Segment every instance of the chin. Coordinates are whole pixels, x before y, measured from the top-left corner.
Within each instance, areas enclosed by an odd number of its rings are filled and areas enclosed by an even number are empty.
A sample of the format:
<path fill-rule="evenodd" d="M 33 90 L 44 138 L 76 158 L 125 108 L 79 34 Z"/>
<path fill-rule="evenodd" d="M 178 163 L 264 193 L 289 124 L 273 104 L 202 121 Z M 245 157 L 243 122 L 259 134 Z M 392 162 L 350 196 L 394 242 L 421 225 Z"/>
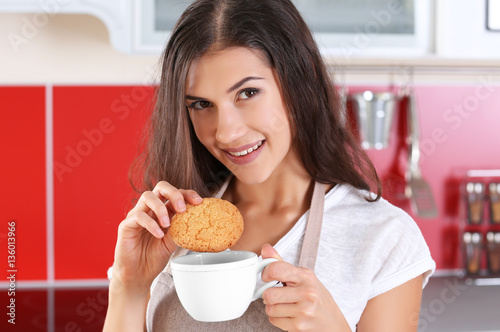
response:
<path fill-rule="evenodd" d="M 234 171 L 233 172 L 234 176 L 242 183 L 249 185 L 252 185 L 261 184 L 265 182 L 269 179 L 269 174 L 266 173 L 268 172 L 263 172 L 259 170 L 254 171 L 250 172 L 246 171 L 236 170 Z"/>

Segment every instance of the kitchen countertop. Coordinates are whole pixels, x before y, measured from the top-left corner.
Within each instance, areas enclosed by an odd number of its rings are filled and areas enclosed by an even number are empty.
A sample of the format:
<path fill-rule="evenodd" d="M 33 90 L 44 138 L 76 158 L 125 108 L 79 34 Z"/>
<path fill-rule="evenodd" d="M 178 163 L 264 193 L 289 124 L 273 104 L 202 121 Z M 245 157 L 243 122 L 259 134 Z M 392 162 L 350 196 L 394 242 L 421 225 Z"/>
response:
<path fill-rule="evenodd" d="M 418 332 L 500 332 L 500 278 L 478 279 L 470 279 L 453 276 L 438 276 L 431 277 L 423 293 Z M 46 289 L 29 289 L 16 291 L 16 324 L 20 331 L 94 331 L 102 331 L 107 305 L 107 288 Z M 1 291 L 0 297 L 1 303 L 7 303 L 7 292 Z M 50 310 L 46 307 L 49 299 L 53 306 Z M 48 314 L 52 315 L 49 320 Z"/>
<path fill-rule="evenodd" d="M 419 332 L 500 332 L 500 278 L 463 278 L 455 276 L 440 276 L 438 277 L 431 277 L 428 284 L 425 288 L 423 294 L 419 323 Z"/>

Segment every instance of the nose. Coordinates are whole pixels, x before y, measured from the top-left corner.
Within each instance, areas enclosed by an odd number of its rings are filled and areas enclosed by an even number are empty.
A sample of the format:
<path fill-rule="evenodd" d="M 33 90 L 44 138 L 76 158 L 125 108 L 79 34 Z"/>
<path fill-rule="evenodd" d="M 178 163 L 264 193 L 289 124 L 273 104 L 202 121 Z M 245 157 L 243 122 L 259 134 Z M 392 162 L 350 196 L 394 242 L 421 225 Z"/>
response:
<path fill-rule="evenodd" d="M 216 140 L 221 143 L 226 144 L 230 143 L 245 135 L 247 128 L 243 117 L 241 113 L 237 108 L 232 105 L 227 105 L 218 108 L 218 117 L 216 135 Z"/>

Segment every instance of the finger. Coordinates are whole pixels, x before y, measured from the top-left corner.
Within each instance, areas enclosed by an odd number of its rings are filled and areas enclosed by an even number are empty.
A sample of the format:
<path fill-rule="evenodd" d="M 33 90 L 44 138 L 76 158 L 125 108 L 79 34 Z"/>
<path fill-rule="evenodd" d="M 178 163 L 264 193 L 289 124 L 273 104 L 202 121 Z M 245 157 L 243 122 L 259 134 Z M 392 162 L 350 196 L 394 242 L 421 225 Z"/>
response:
<path fill-rule="evenodd" d="M 269 244 L 264 244 L 261 249 L 261 255 L 263 259 L 270 258 L 275 258 L 281 261 L 283 261 L 283 260 L 277 251 Z"/>
<path fill-rule="evenodd" d="M 283 261 L 283 260 L 277 251 L 269 244 L 264 244 L 261 248 L 261 255 L 263 259 L 270 258 L 274 258 L 280 260 L 278 261 Z M 283 285 L 286 286 L 286 282 L 282 282 Z"/>
<path fill-rule="evenodd" d="M 283 304 L 280 304 L 266 305 L 265 310 L 266 314 L 270 317 L 277 318 L 289 318 L 298 317 L 301 311 L 300 309 L 299 311 L 298 305 L 294 303 L 293 304 L 287 303 Z"/>
<path fill-rule="evenodd" d="M 170 219 L 168 211 L 165 205 L 158 196 L 154 193 L 150 191 L 145 191 L 141 196 L 136 206 L 130 211 L 129 215 L 135 214 L 137 212 L 146 212 L 152 211 L 162 226 L 166 228 L 170 225 Z M 149 217 L 154 217 L 149 213 L 148 213 Z"/>
<path fill-rule="evenodd" d="M 171 228 L 169 228 L 165 231 L 164 229 L 165 235 L 163 239 L 163 240 L 166 246 L 166 247 L 170 254 L 173 254 L 176 249 L 178 248 L 174 241 L 173 240 L 171 234 Z"/>
<path fill-rule="evenodd" d="M 171 203 L 172 202 L 168 201 L 165 204 L 165 205 L 167 209 L 170 220 L 172 219 L 172 218 L 177 212 L 174 207 Z"/>
<path fill-rule="evenodd" d="M 181 189 L 180 191 L 184 197 L 185 200 L 190 203 L 194 205 L 198 205 L 198 204 L 202 203 L 203 199 L 202 198 L 196 191 L 192 190 Z"/>
<path fill-rule="evenodd" d="M 285 317 L 269 317 L 269 320 L 271 324 L 285 331 L 296 331 L 294 321 L 296 320 L 295 318 Z"/>
<path fill-rule="evenodd" d="M 289 263 L 285 262 L 275 262 L 270 264 L 266 267 L 262 273 L 262 280 L 266 282 L 274 280 L 277 280 L 288 285 L 296 286 L 309 279 L 310 270 L 301 267 L 297 267 Z"/>
<path fill-rule="evenodd" d="M 119 229 L 120 228 L 125 231 L 128 229 L 133 229 L 135 230 L 139 228 L 143 228 L 145 229 L 154 236 L 158 238 L 163 238 L 165 234 L 156 221 L 149 216 L 146 212 L 142 211 L 138 211 L 125 219 L 120 225 Z"/>
<path fill-rule="evenodd" d="M 286 304 L 299 303 L 300 299 L 299 287 L 292 287 L 289 286 L 285 287 L 273 287 L 265 290 L 262 296 L 264 304 L 269 305 L 279 304 L 283 304 L 288 303 Z"/>
<path fill-rule="evenodd" d="M 186 208 L 185 201 L 184 197 L 180 190 L 179 190 L 166 181 L 160 181 L 153 190 L 153 193 L 159 197 L 165 198 L 171 205 L 174 210 L 179 213 L 185 212 Z"/>
<path fill-rule="evenodd" d="M 185 200 L 189 203 L 193 205 L 197 205 L 201 203 L 203 201 L 202 197 L 197 194 L 194 190 L 186 190 L 180 189 L 179 191 L 181 192 Z M 169 218 L 172 219 L 172 218 L 177 212 L 171 201 L 166 201 L 165 205 L 169 214 Z"/>

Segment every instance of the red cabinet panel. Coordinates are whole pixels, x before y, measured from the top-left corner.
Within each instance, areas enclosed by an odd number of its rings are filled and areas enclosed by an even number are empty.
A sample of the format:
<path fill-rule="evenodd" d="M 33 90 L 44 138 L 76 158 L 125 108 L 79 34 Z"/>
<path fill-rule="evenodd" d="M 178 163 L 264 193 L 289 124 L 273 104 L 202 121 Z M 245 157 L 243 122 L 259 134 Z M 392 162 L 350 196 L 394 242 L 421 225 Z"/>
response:
<path fill-rule="evenodd" d="M 108 288 L 102 288 L 100 289 L 63 289 L 55 291 L 55 303 L 54 318 L 55 332 L 89 332 L 102 331 L 108 304 Z"/>
<path fill-rule="evenodd" d="M 15 299 L 15 319 L 8 315 L 9 311 L 3 308 L 2 319 L 0 322 L 0 331 L 15 331 L 44 332 L 51 331 L 47 328 L 48 322 L 47 316 L 48 316 L 47 304 L 48 302 L 48 289 L 22 290 L 17 289 Z M 7 306 L 11 298 L 3 288 L 0 292 L 0 300 L 3 305 Z M 10 322 L 7 320 L 13 320 Z"/>
<path fill-rule="evenodd" d="M 1 177 L 0 198 L 1 202 L 0 217 L 0 261 L 2 265 L 2 280 L 6 281 L 9 274 L 8 270 L 13 269 L 16 281 L 22 280 L 43 279 L 47 278 L 46 243 L 46 191 L 45 142 L 45 87 L 0 87 L 0 108 L 2 116 L 0 123 L 0 136 L 1 156 L 0 171 Z M 7 244 L 9 240 L 8 227 L 8 221 L 15 221 L 15 261 L 12 267 L 8 266 Z"/>
<path fill-rule="evenodd" d="M 134 86 L 111 87 L 107 86 L 78 86 L 68 87 L 56 86 L 54 90 L 54 175 L 55 225 L 55 279 L 106 278 L 106 270 L 112 263 L 118 225 L 130 208 L 133 194 L 128 178 L 128 171 L 131 163 L 138 150 L 138 145 L 147 116 L 153 91 L 152 87 Z"/>

